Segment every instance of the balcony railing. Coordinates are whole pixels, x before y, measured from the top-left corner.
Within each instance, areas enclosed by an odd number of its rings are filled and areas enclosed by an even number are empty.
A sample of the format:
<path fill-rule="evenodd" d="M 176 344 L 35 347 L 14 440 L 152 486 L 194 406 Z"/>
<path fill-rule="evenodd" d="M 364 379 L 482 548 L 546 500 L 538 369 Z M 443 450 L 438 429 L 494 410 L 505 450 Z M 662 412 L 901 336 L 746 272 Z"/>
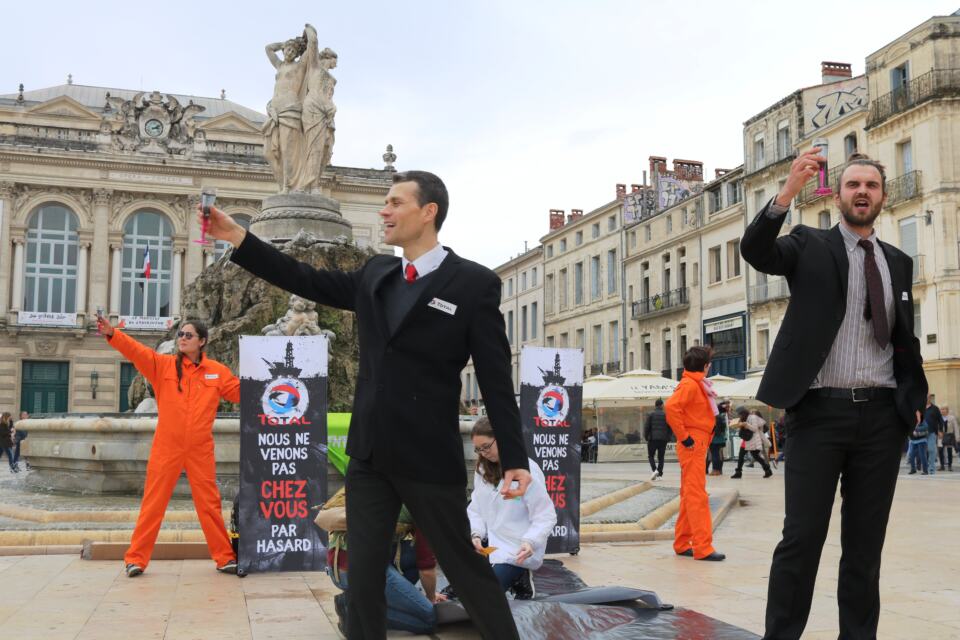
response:
<path fill-rule="evenodd" d="M 590 375 L 598 375 L 603 373 L 603 364 L 591 364 L 590 367 Z"/>
<path fill-rule="evenodd" d="M 929 100 L 944 97 L 953 97 L 960 96 L 960 69 L 940 69 L 927 72 L 911 80 L 905 85 L 882 96 L 871 102 L 866 128 L 869 129 L 880 124 L 891 117 Z"/>
<path fill-rule="evenodd" d="M 921 171 L 915 170 L 888 182 L 886 186 L 887 196 L 886 207 L 892 207 L 917 197 L 921 194 Z"/>
<path fill-rule="evenodd" d="M 757 284 L 750 287 L 748 291 L 748 304 L 760 304 L 770 301 L 789 297 L 790 294 L 787 282 L 781 275 L 773 278 L 768 278 L 765 283 Z"/>
<path fill-rule="evenodd" d="M 632 315 L 633 319 L 638 319 L 645 316 L 687 307 L 689 306 L 688 289 L 686 286 L 681 288 L 675 289 L 643 299 L 633 303 L 632 308 Z"/>
<path fill-rule="evenodd" d="M 824 195 L 819 195 L 815 193 L 819 186 L 819 175 L 813 178 L 805 184 L 796 198 L 797 206 L 801 206 L 815 201 L 821 198 L 828 197 Z M 837 181 L 843 167 L 841 165 L 829 169 L 827 173 L 827 185 L 835 190 L 837 189 Z"/>
<path fill-rule="evenodd" d="M 614 375 L 620 373 L 621 369 L 621 364 L 619 360 L 606 363 L 606 375 Z"/>

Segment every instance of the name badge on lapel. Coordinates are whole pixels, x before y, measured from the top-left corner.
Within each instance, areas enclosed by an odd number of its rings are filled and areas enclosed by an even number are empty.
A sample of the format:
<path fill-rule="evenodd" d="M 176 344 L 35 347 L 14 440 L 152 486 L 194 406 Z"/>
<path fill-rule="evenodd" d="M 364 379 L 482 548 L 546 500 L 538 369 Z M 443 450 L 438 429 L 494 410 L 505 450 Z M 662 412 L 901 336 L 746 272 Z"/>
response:
<path fill-rule="evenodd" d="M 219 379 L 219 374 L 213 373 L 215 374 L 205 374 L 205 379 L 210 380 L 215 379 Z"/>
<path fill-rule="evenodd" d="M 901 300 L 904 301 L 908 301 L 909 297 L 908 298 L 908 293 L 905 291 L 902 292 Z"/>
<path fill-rule="evenodd" d="M 428 306 L 444 312 L 450 315 L 455 315 L 457 307 L 458 306 L 435 297 L 428 304 Z"/>

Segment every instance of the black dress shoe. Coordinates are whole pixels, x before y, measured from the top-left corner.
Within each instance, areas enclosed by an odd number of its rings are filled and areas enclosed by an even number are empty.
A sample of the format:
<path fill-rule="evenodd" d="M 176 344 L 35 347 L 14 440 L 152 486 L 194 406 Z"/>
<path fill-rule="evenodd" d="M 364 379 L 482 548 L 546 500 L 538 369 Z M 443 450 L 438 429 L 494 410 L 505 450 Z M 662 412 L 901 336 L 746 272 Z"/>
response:
<path fill-rule="evenodd" d="M 338 629 L 345 637 L 349 636 L 347 632 L 348 628 L 347 599 L 346 593 L 341 593 L 334 596 L 335 609 L 338 619 Z"/>
<path fill-rule="evenodd" d="M 676 554 L 676 555 L 680 556 L 689 557 L 693 557 L 693 551 L 692 549 L 688 549 L 684 551 Z"/>
<path fill-rule="evenodd" d="M 712 552 L 711 554 L 705 557 L 697 559 L 704 561 L 721 561 L 725 560 L 725 555 L 721 553 L 717 552 Z"/>

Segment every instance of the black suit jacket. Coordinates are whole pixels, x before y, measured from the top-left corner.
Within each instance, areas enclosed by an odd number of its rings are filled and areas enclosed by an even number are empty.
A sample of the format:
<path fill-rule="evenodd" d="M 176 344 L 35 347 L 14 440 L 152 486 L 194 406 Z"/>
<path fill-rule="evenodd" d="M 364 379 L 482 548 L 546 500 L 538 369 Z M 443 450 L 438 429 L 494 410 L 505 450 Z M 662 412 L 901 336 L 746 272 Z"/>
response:
<path fill-rule="evenodd" d="M 382 299 L 378 292 L 388 278 L 401 278 L 401 258 L 382 255 L 373 257 L 360 269 L 351 273 L 320 270 L 291 258 L 248 232 L 245 239 L 230 257 L 233 262 L 270 283 L 317 303 L 355 312 L 358 324 L 360 362 L 347 447 L 348 456 L 370 462 L 377 470 L 428 482 L 466 484 L 463 444 L 459 430 L 460 373 L 471 355 L 481 392 L 496 436 L 503 469 L 528 469 L 528 465 L 511 378 L 511 356 L 500 309 L 501 281 L 493 271 L 450 252 L 429 279 L 416 303 L 392 334 L 388 330 Z M 454 314 L 427 305 L 435 298 L 456 306 Z"/>
<path fill-rule="evenodd" d="M 741 254 L 759 272 L 785 276 L 790 288 L 790 299 L 784 319 L 772 348 L 756 398 L 776 407 L 789 408 L 799 403 L 825 362 L 846 312 L 849 259 L 839 227 L 824 230 L 798 225 L 786 236 L 778 237 L 785 215 L 772 218 L 767 215 L 768 204 L 748 226 L 741 240 Z M 912 259 L 894 246 L 880 241 L 890 272 L 895 308 L 895 319 L 891 339 L 894 350 L 894 374 L 897 382 L 896 401 L 898 412 L 905 424 L 911 428 L 916 424 L 915 412 L 924 408 L 927 388 L 918 339 L 914 336 L 912 285 L 913 275 Z"/>

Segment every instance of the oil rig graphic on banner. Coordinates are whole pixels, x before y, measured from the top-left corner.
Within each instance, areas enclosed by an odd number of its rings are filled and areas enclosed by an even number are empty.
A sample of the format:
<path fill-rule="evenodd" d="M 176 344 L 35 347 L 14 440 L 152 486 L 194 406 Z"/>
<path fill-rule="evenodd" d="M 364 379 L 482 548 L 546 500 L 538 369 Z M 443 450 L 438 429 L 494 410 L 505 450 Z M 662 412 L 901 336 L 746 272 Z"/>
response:
<path fill-rule="evenodd" d="M 271 362 L 265 358 L 261 358 L 267 365 L 270 373 L 273 378 L 290 377 L 295 378 L 300 377 L 301 369 L 294 366 L 293 342 L 289 340 L 286 346 L 285 362 Z"/>
<path fill-rule="evenodd" d="M 544 385 L 553 385 L 563 387 L 565 382 L 565 377 L 561 375 L 561 365 L 560 354 L 558 352 L 555 358 L 555 363 L 553 371 L 545 371 L 544 369 L 537 367 L 543 375 Z"/>

